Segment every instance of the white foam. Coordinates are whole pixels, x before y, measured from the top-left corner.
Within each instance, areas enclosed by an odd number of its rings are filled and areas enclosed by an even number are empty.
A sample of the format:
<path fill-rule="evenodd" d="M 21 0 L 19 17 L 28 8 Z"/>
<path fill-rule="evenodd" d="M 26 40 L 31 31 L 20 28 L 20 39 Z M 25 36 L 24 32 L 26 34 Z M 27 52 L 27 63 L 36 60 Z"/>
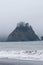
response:
<path fill-rule="evenodd" d="M 0 54 L 0 58 L 6 58 L 13 59 L 26 60 L 35 60 L 40 61 L 38 60 L 43 61 L 43 50 L 18 50 L 20 51 L 16 50 L 10 51 L 9 50 L 3 51 L 1 49 Z"/>

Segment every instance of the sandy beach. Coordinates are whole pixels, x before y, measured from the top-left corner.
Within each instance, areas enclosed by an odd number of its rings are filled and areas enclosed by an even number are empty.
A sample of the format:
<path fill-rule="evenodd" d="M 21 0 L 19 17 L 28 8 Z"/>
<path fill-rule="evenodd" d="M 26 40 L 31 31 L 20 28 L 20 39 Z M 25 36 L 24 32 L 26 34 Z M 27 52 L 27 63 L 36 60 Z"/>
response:
<path fill-rule="evenodd" d="M 43 65 L 43 61 L 30 61 L 28 60 L 29 61 L 24 60 L 26 61 L 22 60 L 17 60 L 5 59 L 0 59 L 0 65 Z"/>

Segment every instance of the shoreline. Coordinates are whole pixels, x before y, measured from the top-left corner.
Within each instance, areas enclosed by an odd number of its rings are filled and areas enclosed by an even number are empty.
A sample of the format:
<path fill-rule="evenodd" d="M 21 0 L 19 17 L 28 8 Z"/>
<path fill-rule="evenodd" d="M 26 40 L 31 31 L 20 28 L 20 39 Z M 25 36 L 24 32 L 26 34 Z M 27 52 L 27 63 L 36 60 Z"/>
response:
<path fill-rule="evenodd" d="M 39 61 L 27 60 L 22 60 L 10 59 L 0 59 L 0 65 L 43 65 L 43 61 Z"/>

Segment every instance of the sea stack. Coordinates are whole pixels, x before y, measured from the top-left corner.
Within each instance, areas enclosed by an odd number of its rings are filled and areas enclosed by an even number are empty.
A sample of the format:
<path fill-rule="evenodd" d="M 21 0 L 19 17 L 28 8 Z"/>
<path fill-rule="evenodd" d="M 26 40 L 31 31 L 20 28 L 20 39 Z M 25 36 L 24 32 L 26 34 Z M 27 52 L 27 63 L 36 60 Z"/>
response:
<path fill-rule="evenodd" d="M 39 39 L 39 38 L 36 34 L 32 28 L 32 26 L 31 26 L 27 23 L 21 22 L 17 24 L 17 26 L 9 36 L 8 35 L 7 41 L 10 41 L 8 42 L 13 41 L 11 42 L 18 41 L 38 41 Z"/>

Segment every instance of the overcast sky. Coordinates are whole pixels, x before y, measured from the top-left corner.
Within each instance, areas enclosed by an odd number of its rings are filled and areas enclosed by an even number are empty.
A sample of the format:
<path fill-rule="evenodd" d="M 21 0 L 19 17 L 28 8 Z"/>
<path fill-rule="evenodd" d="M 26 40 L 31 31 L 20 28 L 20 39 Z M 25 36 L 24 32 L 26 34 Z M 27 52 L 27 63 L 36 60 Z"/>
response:
<path fill-rule="evenodd" d="M 22 21 L 27 22 L 31 25 L 32 25 L 32 26 L 34 30 L 38 36 L 42 36 L 43 34 L 43 0 L 0 0 L 0 36 L 3 35 L 3 36 L 11 34 L 9 33 L 12 32 L 15 28 L 18 22 Z"/>

